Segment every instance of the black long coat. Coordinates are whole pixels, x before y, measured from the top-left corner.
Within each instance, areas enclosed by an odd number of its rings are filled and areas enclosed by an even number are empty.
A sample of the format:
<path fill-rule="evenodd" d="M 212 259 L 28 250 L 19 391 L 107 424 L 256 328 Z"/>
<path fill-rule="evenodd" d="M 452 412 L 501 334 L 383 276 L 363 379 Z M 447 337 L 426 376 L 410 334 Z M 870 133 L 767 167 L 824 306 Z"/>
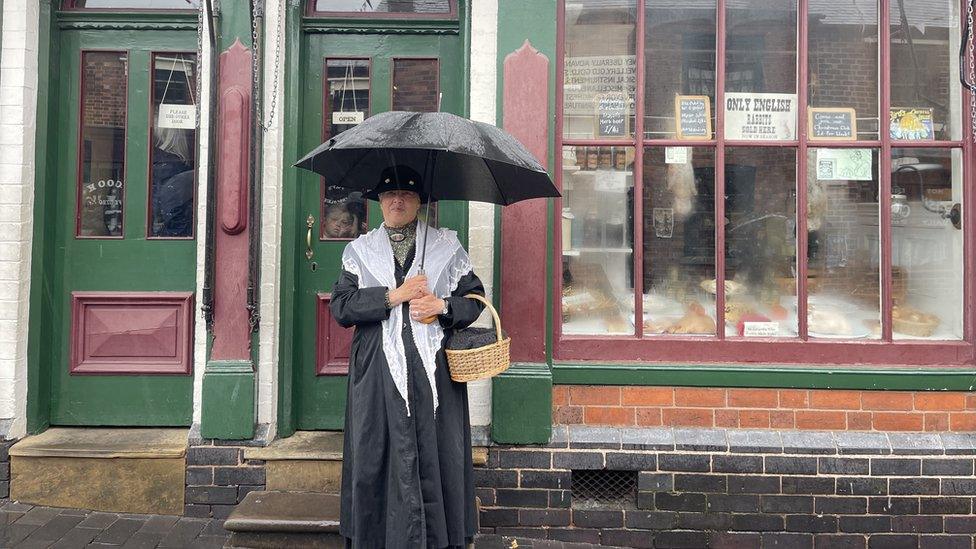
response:
<path fill-rule="evenodd" d="M 403 341 L 406 354 L 410 416 L 390 374 L 382 345 L 382 321 L 388 317 L 384 287 L 359 288 L 357 275 L 343 270 L 334 288 L 330 306 L 334 318 L 344 327 L 356 326 L 350 356 L 342 470 L 340 533 L 347 538 L 347 547 L 374 549 L 462 547 L 471 541 L 477 528 L 467 391 L 466 385 L 451 380 L 443 349 L 437 354 L 436 382 L 439 404 L 435 418 L 430 384 L 412 336 L 407 303 L 403 303 L 404 325 Z M 484 306 L 461 296 L 471 293 L 485 294 L 481 281 L 472 271 L 462 278 L 449 300 L 450 314 L 439 317 L 447 339 L 453 330 L 465 327 L 476 320 Z M 401 285 L 415 253 L 411 250 L 404 267 L 395 264 L 397 286 Z"/>

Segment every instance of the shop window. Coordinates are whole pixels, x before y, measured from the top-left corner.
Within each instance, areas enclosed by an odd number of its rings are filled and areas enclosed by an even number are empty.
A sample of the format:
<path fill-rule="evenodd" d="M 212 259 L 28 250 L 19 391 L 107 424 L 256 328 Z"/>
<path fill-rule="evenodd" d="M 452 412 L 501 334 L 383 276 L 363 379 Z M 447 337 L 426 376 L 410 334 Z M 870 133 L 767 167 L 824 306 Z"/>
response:
<path fill-rule="evenodd" d="M 371 64 L 369 59 L 331 59 L 325 59 L 323 90 L 324 97 L 323 140 L 327 140 L 350 128 L 354 127 L 370 115 L 371 87 L 370 76 Z M 346 240 L 355 238 L 368 231 L 368 208 L 361 192 L 330 184 L 321 178 L 321 219 L 319 239 L 324 240 Z"/>
<path fill-rule="evenodd" d="M 561 31 L 557 174 L 563 191 L 556 231 L 560 261 L 561 321 L 554 354 L 557 359 L 728 361 L 802 363 L 946 364 L 972 360 L 971 309 L 966 277 L 970 275 L 963 189 L 973 186 L 964 161 L 970 147 L 963 134 L 968 99 L 959 83 L 960 6 L 952 1 L 933 6 L 910 2 L 859 0 L 704 1 L 677 5 L 663 0 L 561 0 Z M 881 13 L 891 24 L 880 26 Z"/>
<path fill-rule="evenodd" d="M 88 51 L 82 53 L 81 125 L 79 155 L 81 153 L 78 187 L 76 236 L 89 238 L 121 238 L 123 234 L 126 132 L 127 88 L 127 53 L 120 51 Z"/>
<path fill-rule="evenodd" d="M 366 15 L 384 17 L 436 17 L 441 18 L 446 16 L 457 17 L 457 0 L 310 0 L 309 9 L 314 14 L 349 15 Z"/>
<path fill-rule="evenodd" d="M 196 55 L 191 53 L 154 53 L 153 57 L 152 76 L 151 152 L 148 233 L 150 238 L 191 238 L 194 233 L 196 154 L 197 145 L 196 124 L 197 109 L 196 92 Z"/>
<path fill-rule="evenodd" d="M 139 10 L 198 10 L 201 4 L 201 0 L 64 0 L 62 7 L 69 10 L 76 9 L 116 9 Z"/>

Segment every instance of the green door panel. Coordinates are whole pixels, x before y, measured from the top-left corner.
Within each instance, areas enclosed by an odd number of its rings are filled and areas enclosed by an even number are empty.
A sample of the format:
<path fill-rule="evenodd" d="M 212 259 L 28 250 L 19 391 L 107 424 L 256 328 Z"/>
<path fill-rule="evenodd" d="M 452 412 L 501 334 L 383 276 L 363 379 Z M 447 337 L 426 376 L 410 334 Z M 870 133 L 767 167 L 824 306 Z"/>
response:
<path fill-rule="evenodd" d="M 346 399 L 346 376 L 316 375 L 317 312 L 318 294 L 330 292 L 341 268 L 341 253 L 348 241 L 318 241 L 320 214 L 320 177 L 298 169 L 295 209 L 285 208 L 285 223 L 293 223 L 299 238 L 282 244 L 297 248 L 294 338 L 293 396 L 298 430 L 339 429 L 343 428 Z M 302 37 L 300 70 L 303 87 L 300 95 L 302 124 L 299 130 L 299 149 L 303 153 L 322 143 L 323 111 L 323 67 L 326 58 L 366 58 L 370 60 L 370 115 L 391 110 L 393 61 L 397 58 L 438 58 L 442 111 L 464 114 L 464 49 L 461 34 L 434 35 L 412 34 L 307 34 Z M 467 203 L 444 203 L 439 205 L 439 224 L 458 231 L 463 243 L 467 241 Z M 310 214 L 316 219 L 313 232 L 314 272 L 305 257 L 306 219 Z M 370 201 L 368 213 L 369 228 L 378 227 L 383 219 L 378 204 Z"/>
<path fill-rule="evenodd" d="M 51 311 L 53 333 L 47 336 L 51 348 L 42 351 L 42 366 L 51 383 L 50 422 L 56 425 L 123 425 L 134 426 L 189 425 L 192 413 L 192 375 L 69 375 L 71 328 L 71 294 L 77 291 L 135 292 L 175 291 L 195 291 L 196 239 L 147 239 L 150 160 L 152 52 L 196 52 L 196 34 L 192 31 L 158 30 L 121 31 L 117 30 L 64 30 L 59 35 L 58 65 L 60 69 L 57 105 L 58 133 L 51 139 L 55 153 L 50 172 L 57 182 L 55 202 L 47 210 L 46 223 L 52 226 L 54 250 Z M 83 51 L 124 51 L 127 55 L 127 97 L 123 187 L 124 191 L 123 239 L 87 239 L 75 237 L 79 160 L 82 55 Z"/>

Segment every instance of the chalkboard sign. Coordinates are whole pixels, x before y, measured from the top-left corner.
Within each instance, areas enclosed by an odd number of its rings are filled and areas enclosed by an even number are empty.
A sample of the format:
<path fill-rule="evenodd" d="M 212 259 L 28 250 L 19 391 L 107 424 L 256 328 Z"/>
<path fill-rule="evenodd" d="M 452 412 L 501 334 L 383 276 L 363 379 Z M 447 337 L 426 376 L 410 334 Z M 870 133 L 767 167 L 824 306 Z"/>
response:
<path fill-rule="evenodd" d="M 676 95 L 675 102 L 676 135 L 678 139 L 687 140 L 706 140 L 711 139 L 712 133 L 711 123 L 710 100 L 708 96 L 690 96 Z"/>
<path fill-rule="evenodd" d="M 851 108 L 810 108 L 808 120 L 808 135 L 810 140 L 855 140 L 857 136 L 856 117 L 855 110 Z"/>
<path fill-rule="evenodd" d="M 600 98 L 597 105 L 598 115 L 598 136 L 603 137 L 619 137 L 628 135 L 627 125 L 628 119 L 626 95 L 620 94 L 608 94 Z"/>

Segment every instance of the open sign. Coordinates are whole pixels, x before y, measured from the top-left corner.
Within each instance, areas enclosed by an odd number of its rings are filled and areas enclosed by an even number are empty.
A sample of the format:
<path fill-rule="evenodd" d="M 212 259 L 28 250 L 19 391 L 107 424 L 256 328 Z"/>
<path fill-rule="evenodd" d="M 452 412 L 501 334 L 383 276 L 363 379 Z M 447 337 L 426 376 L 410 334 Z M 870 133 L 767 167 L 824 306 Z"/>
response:
<path fill-rule="evenodd" d="M 362 123 L 364 119 L 364 112 L 360 111 L 347 111 L 343 112 L 332 112 L 332 123 L 335 125 L 356 125 Z"/>

